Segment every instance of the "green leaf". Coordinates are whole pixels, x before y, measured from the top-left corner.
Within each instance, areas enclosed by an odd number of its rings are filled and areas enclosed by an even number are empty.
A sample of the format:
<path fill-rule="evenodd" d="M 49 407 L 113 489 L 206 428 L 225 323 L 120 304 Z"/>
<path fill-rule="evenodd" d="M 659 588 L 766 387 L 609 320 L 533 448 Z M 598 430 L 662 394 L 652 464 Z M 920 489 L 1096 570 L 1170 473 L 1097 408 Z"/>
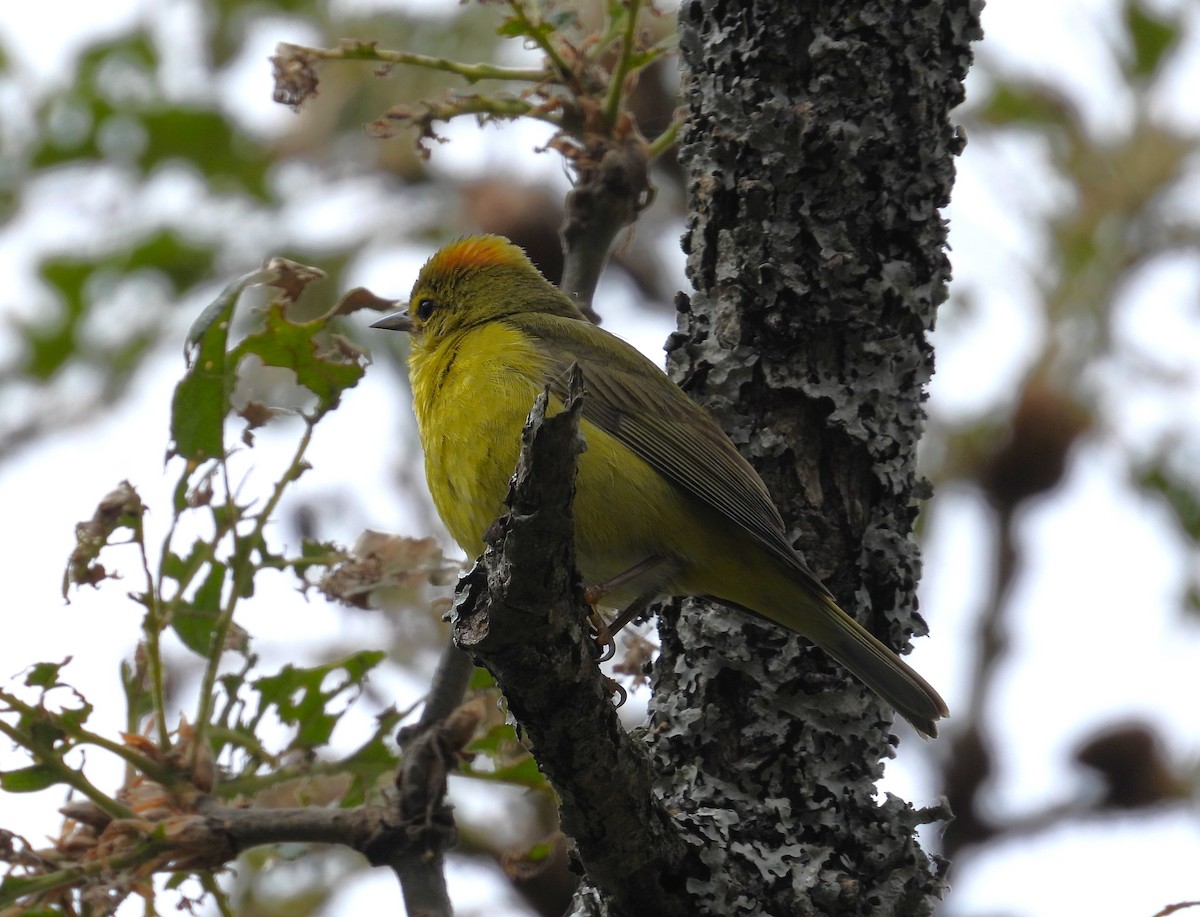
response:
<path fill-rule="evenodd" d="M 12 771 L 0 772 L 0 789 L 13 793 L 37 792 L 62 781 L 61 776 L 57 770 L 48 766 L 40 764 Z"/>
<path fill-rule="evenodd" d="M 170 625 L 185 645 L 194 652 L 207 658 L 212 652 L 212 641 L 216 625 L 221 613 L 221 602 L 228 566 L 214 560 L 206 577 L 190 601 L 180 600 L 175 603 L 170 616 Z"/>
<path fill-rule="evenodd" d="M 127 660 L 122 660 L 119 665 L 119 675 L 126 700 L 127 709 L 131 721 L 140 723 L 142 718 L 152 713 L 154 708 L 154 699 L 152 693 L 148 691 L 146 673 L 141 671 Z"/>
<path fill-rule="evenodd" d="M 27 670 L 25 685 L 29 687 L 39 687 L 43 689 L 49 689 L 59 685 L 59 674 L 62 668 L 72 661 L 72 657 L 68 656 L 60 663 L 36 663 Z"/>
<path fill-rule="evenodd" d="M 1137 77 L 1152 77 L 1159 69 L 1164 59 L 1177 43 L 1181 32 L 1180 24 L 1177 18 L 1156 16 L 1139 0 L 1126 0 L 1124 7 L 1124 23 L 1129 39 L 1131 56 L 1127 63 L 1127 70 Z"/>
<path fill-rule="evenodd" d="M 980 118 L 989 123 L 998 125 L 1021 124 L 1040 126 L 1076 126 L 1080 123 L 1077 111 L 1068 99 L 1040 85 L 1015 82 L 1005 82 L 997 85 L 989 97 L 985 98 L 980 109 Z"/>
<path fill-rule="evenodd" d="M 202 568 L 212 551 L 211 547 L 200 540 L 192 544 L 192 549 L 185 558 L 173 552 L 168 552 L 164 558 L 161 567 L 163 575 L 178 582 L 181 586 L 189 583 L 196 573 Z"/>
<path fill-rule="evenodd" d="M 478 780 L 507 783 L 537 790 L 546 789 L 549 785 L 547 779 L 538 768 L 535 759 L 530 755 L 513 763 L 497 767 L 493 770 L 479 769 L 467 763 L 463 763 L 460 768 L 461 774 Z"/>
<path fill-rule="evenodd" d="M 1138 472 L 1138 482 L 1142 488 L 1157 492 L 1165 500 L 1181 529 L 1193 543 L 1200 541 L 1200 489 L 1178 475 L 1165 464 L 1161 463 L 1147 466 Z"/>
<path fill-rule="evenodd" d="M 369 672 L 381 663 L 385 659 L 387 654 L 383 651 L 365 650 L 354 654 L 342 661 L 341 668 L 346 674 L 350 684 L 359 685 L 364 682 Z"/>
<path fill-rule="evenodd" d="M 17 876 L 9 874 L 0 879 L 0 908 L 10 908 L 19 903 L 21 898 L 33 891 L 44 888 L 45 882 L 44 877 L 36 875 L 32 876 Z M 43 917 L 43 915 L 60 915 L 65 912 L 48 908 L 24 909 L 19 910 L 21 917 Z"/>
<path fill-rule="evenodd" d="M 134 247 L 117 259 L 113 258 L 113 266 L 127 273 L 142 270 L 154 271 L 166 277 L 175 293 L 182 294 L 210 277 L 214 266 L 215 250 L 211 245 L 196 245 L 172 230 L 159 230 L 140 239 Z"/>
<path fill-rule="evenodd" d="M 164 105 L 160 107 L 135 109 L 131 112 L 145 133 L 145 142 L 137 164 L 147 173 L 163 163 L 173 160 L 184 160 L 196 166 L 219 191 L 221 184 L 232 190 L 243 190 L 260 199 L 266 199 L 267 158 L 258 146 L 235 130 L 230 120 L 219 110 L 194 107 L 188 108 Z"/>
<path fill-rule="evenodd" d="M 271 152 L 249 135 L 238 130 L 219 108 L 201 103 L 179 103 L 161 83 L 159 58 L 152 38 L 141 32 L 95 46 L 82 57 L 77 76 L 69 88 L 51 97 L 38 111 L 42 129 L 30 158 L 31 166 L 40 169 L 82 160 L 119 160 L 148 174 L 165 163 L 183 160 L 203 174 L 211 187 L 238 190 L 265 201 L 270 197 L 267 179 L 271 163 Z"/>
<path fill-rule="evenodd" d="M 503 21 L 496 31 L 498 36 L 512 38 L 524 37 L 533 40 L 543 39 L 554 32 L 553 26 L 548 22 L 540 22 L 524 21 L 518 17 L 509 17 Z"/>
<path fill-rule="evenodd" d="M 26 344 L 21 372 L 34 379 L 47 380 L 73 360 L 83 360 L 93 363 L 99 371 L 119 379 L 131 372 L 157 335 L 159 319 L 166 313 L 167 299 L 145 301 L 141 307 L 151 318 L 140 317 L 104 336 L 105 343 L 99 345 L 94 336 L 80 333 L 85 321 L 96 307 L 98 293 L 134 275 L 154 275 L 166 279 L 176 295 L 190 289 L 210 274 L 214 255 L 212 246 L 191 244 L 172 231 L 160 230 L 128 243 L 121 239 L 120 246 L 95 257 L 61 256 L 44 259 L 38 274 L 55 295 L 62 309 L 20 326 Z"/>
<path fill-rule="evenodd" d="M 26 348 L 23 372 L 34 379 L 45 380 L 54 375 L 76 352 L 76 331 L 79 321 L 86 311 L 84 286 L 95 270 L 94 263 L 62 259 L 50 259 L 42 263 L 39 273 L 48 286 L 56 292 L 65 312 L 62 318 L 27 325 L 22 329 Z"/>
<path fill-rule="evenodd" d="M 267 676 L 254 682 L 263 699 L 275 707 L 278 716 L 285 724 L 297 727 L 297 734 L 291 744 L 292 747 L 310 748 L 327 743 L 338 718 L 327 710 L 327 702 L 333 698 L 320 690 L 327 672 L 326 668 L 304 669 L 288 665 L 274 676 Z"/>
<path fill-rule="evenodd" d="M 514 784 L 540 790 L 548 788 L 548 781 L 538 768 L 535 760 L 519 742 L 512 726 L 507 724 L 499 724 L 467 746 L 467 752 L 487 757 L 492 766 L 488 768 L 481 768 L 468 761 L 462 761 L 459 771 L 462 775 L 481 780 Z"/>
<path fill-rule="evenodd" d="M 337 406 L 342 392 L 356 385 L 365 372 L 365 355 L 341 347 L 322 351 L 315 336 L 327 326 L 326 317 L 307 322 L 293 322 L 287 318 L 283 303 L 273 303 L 267 311 L 265 329 L 249 336 L 238 345 L 232 355 L 235 361 L 253 353 L 266 365 L 289 369 L 295 373 L 297 382 L 315 395 L 319 403 L 313 414 L 315 419 Z"/>
<path fill-rule="evenodd" d="M 55 717 L 43 708 L 36 708 L 30 713 L 22 713 L 18 721 L 19 728 L 28 737 L 21 740 L 21 744 L 31 748 L 37 746 L 44 748 L 70 747 L 71 741 Z"/>
<path fill-rule="evenodd" d="M 310 749 L 327 744 L 341 712 L 330 710 L 332 702 L 345 692 L 359 689 L 369 672 L 385 658 L 386 654 L 380 651 L 362 651 L 341 661 L 310 668 L 302 668 L 288 665 L 275 674 L 257 679 L 252 685 L 260 694 L 260 708 L 273 707 L 281 721 L 298 729 L 290 747 Z M 346 677 L 328 689 L 322 687 L 330 673 L 343 672 Z"/>
<path fill-rule="evenodd" d="M 381 779 L 395 773 L 398 762 L 395 746 L 390 740 L 405 715 L 392 708 L 379 715 L 375 732 L 370 739 L 342 761 L 342 770 L 352 775 L 352 783 L 339 802 L 344 808 L 364 803 L 370 790 L 378 784 Z"/>
<path fill-rule="evenodd" d="M 340 564 L 349 560 L 350 556 L 345 549 L 333 542 L 322 542 L 307 538 L 302 539 L 300 556 L 286 560 L 284 566 L 291 569 L 301 582 L 311 585 L 307 577 L 309 571 L 315 569 L 331 568 L 336 564 Z"/>
<path fill-rule="evenodd" d="M 185 351 L 189 364 L 186 374 L 176 387 L 172 401 L 171 420 L 172 445 L 169 454 L 183 457 L 189 464 L 189 473 L 200 463 L 224 456 L 224 419 L 230 408 L 229 400 L 235 380 L 236 361 L 229 362 L 226 351 L 229 328 L 236 302 L 246 287 L 260 279 L 262 272 L 252 272 L 230 283 L 196 320 L 188 334 Z M 177 492 L 176 511 L 183 512 L 183 494 Z"/>
<path fill-rule="evenodd" d="M 513 38 L 524 36 L 529 33 L 526 24 L 521 20 L 515 17 L 508 17 L 497 27 L 496 34 L 502 37 Z"/>
<path fill-rule="evenodd" d="M 78 698 L 81 702 L 81 706 L 74 708 L 64 708 L 58 715 L 59 721 L 67 725 L 69 729 L 74 730 L 82 727 L 90 716 L 94 709 L 93 705 L 85 701 L 76 693 Z"/>
<path fill-rule="evenodd" d="M 346 556 L 346 551 L 333 541 L 319 541 L 309 538 L 302 538 L 300 556 L 305 560 L 320 562 L 325 562 L 333 558 L 341 558 Z"/>
<path fill-rule="evenodd" d="M 262 569 L 271 566 L 271 556 L 267 548 L 261 531 L 255 530 L 244 535 L 238 541 L 237 550 L 230 562 L 235 572 L 233 585 L 238 598 L 249 598 L 254 595 L 255 585 L 255 575 Z M 257 560 L 252 559 L 255 553 L 259 554 Z"/>

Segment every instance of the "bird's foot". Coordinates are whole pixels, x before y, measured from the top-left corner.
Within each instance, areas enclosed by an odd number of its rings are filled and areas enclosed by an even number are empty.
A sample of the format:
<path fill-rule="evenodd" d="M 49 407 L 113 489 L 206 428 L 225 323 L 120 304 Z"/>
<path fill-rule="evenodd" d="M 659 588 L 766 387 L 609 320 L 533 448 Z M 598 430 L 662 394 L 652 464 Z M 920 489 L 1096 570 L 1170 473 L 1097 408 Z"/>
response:
<path fill-rule="evenodd" d="M 590 589 L 584 589 L 584 600 L 589 606 L 588 622 L 595 644 L 597 662 L 605 662 L 613 658 L 615 651 L 615 632 L 611 631 L 599 610 L 589 598 Z"/>
<path fill-rule="evenodd" d="M 622 706 L 628 700 L 628 695 L 625 689 L 614 679 L 603 675 L 604 685 L 610 699 L 616 698 L 614 706 L 618 708 Z"/>

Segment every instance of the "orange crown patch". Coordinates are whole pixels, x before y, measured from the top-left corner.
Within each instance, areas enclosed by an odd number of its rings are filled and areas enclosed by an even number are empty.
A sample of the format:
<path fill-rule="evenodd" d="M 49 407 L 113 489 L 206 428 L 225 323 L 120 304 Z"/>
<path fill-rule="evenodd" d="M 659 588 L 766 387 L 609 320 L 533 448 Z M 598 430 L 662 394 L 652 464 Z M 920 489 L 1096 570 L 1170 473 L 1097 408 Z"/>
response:
<path fill-rule="evenodd" d="M 494 235 L 478 235 L 463 238 L 444 247 L 430 259 L 427 269 L 439 275 L 486 267 L 519 266 L 527 263 L 527 257 L 521 249 L 502 236 Z"/>

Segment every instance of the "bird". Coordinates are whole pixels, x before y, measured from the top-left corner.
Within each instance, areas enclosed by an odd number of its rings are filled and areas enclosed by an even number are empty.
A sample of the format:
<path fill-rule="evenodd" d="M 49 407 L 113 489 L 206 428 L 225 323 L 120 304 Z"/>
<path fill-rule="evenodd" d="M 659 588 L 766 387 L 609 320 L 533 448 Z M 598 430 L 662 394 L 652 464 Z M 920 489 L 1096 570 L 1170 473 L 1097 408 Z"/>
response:
<path fill-rule="evenodd" d="M 637 608 L 660 596 L 703 596 L 766 619 L 808 638 L 852 673 L 925 736 L 936 736 L 936 720 L 949 715 L 945 702 L 925 679 L 843 610 L 793 546 L 766 485 L 709 413 L 685 394 L 657 365 L 628 343 L 588 320 L 568 295 L 544 278 L 519 247 L 500 235 L 475 235 L 458 239 L 434 253 L 419 272 L 406 309 L 384 316 L 371 327 L 411 334 L 408 364 L 414 410 L 431 498 L 450 534 L 470 557 L 482 553 L 485 533 L 504 512 L 508 485 L 518 459 L 520 432 L 536 397 L 547 388 L 561 406 L 572 364 L 581 369 L 585 390 L 580 428 L 587 446 L 578 459 L 574 513 L 575 557 L 585 584 L 601 584 L 606 606 Z"/>

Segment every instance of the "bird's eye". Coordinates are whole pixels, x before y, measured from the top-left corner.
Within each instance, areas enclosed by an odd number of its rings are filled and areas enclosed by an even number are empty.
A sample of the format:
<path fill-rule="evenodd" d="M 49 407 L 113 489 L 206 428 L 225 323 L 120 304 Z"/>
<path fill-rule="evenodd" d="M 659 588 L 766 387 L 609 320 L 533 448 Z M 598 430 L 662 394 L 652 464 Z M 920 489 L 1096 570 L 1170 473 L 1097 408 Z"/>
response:
<path fill-rule="evenodd" d="M 415 314 L 419 320 L 424 321 L 428 320 L 437 306 L 437 302 L 429 298 L 423 298 L 418 302 Z"/>

